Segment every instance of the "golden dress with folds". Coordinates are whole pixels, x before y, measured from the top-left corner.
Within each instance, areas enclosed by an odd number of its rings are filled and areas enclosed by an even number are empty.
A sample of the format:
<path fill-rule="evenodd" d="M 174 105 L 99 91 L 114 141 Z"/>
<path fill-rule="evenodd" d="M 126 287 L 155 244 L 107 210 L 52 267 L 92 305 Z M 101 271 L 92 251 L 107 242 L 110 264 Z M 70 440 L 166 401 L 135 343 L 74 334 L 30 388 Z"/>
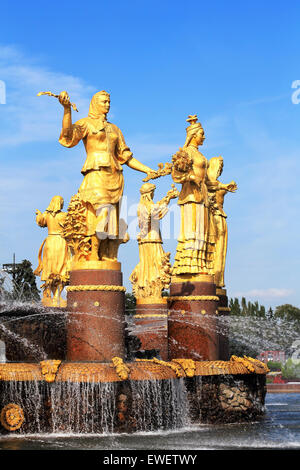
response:
<path fill-rule="evenodd" d="M 224 189 L 220 189 L 213 193 L 212 192 L 214 204 L 212 214 L 213 219 L 214 223 L 215 233 L 215 249 L 214 270 L 215 282 L 217 286 L 221 288 L 225 287 L 224 276 L 226 258 L 227 250 L 228 234 L 227 223 L 227 216 L 223 209 L 224 196 L 228 192 Z"/>
<path fill-rule="evenodd" d="M 41 281 L 47 281 L 52 278 L 55 277 L 63 282 L 67 280 L 69 267 L 69 256 L 68 247 L 66 241 L 62 235 L 62 225 L 66 216 L 66 214 L 62 212 L 58 212 L 54 214 L 47 211 L 40 213 L 36 216 L 36 221 L 39 226 L 48 228 L 48 235 L 40 247 L 38 258 L 39 258 L 39 263 L 38 267 L 35 271 L 36 276 L 37 275 L 41 274 Z"/>
<path fill-rule="evenodd" d="M 153 294 L 154 290 L 156 298 L 161 296 L 161 290 L 159 281 L 163 275 L 164 265 L 169 255 L 164 252 L 163 248 L 163 244 L 160 231 L 160 221 L 168 211 L 167 207 L 158 203 L 156 204 L 151 201 L 145 204 L 140 203 L 138 207 L 138 220 L 140 232 L 137 238 L 139 246 L 139 262 L 131 274 L 130 279 L 133 284 L 137 283 L 136 295 L 139 297 L 147 297 Z M 157 284 L 159 289 L 154 289 Z"/>
<path fill-rule="evenodd" d="M 215 239 L 214 233 L 213 220 L 209 212 L 208 193 L 204 178 L 200 183 L 189 180 L 189 176 L 195 172 L 193 167 L 186 175 L 186 180 L 182 182 L 182 173 L 173 169 L 172 176 L 175 183 L 182 183 L 182 188 L 178 200 L 178 205 L 180 206 L 181 216 L 180 232 L 176 252 L 174 264 L 172 268 L 172 275 L 191 274 L 213 274 L 214 247 Z M 207 167 L 207 161 L 194 145 L 183 148 L 193 160 L 193 166 L 200 163 Z"/>
<path fill-rule="evenodd" d="M 123 195 L 124 183 L 122 166 L 132 157 L 132 153 L 126 144 L 121 131 L 117 126 L 101 118 L 94 118 L 88 117 L 79 120 L 73 125 L 70 134 L 64 135 L 62 131 L 59 141 L 64 147 L 73 147 L 78 144 L 81 139 L 83 141 L 87 155 L 86 160 L 81 171 L 84 176 L 84 178 L 78 192 L 83 201 L 92 205 L 100 222 L 97 227 L 97 233 L 104 233 L 111 238 L 116 238 L 119 234 L 119 223 L 120 201 Z M 103 213 L 102 221 L 101 223 L 101 215 Z"/>

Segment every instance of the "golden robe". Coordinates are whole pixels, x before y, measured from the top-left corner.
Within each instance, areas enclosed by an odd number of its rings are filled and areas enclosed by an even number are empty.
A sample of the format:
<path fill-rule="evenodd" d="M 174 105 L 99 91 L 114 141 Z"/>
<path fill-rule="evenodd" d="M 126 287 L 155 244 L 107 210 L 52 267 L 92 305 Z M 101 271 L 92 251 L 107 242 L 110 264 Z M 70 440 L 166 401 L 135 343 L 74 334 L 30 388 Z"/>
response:
<path fill-rule="evenodd" d="M 140 232 L 138 236 L 139 252 L 139 262 L 133 271 L 130 277 L 131 282 L 136 286 L 135 288 L 137 297 L 147 297 L 149 296 L 160 297 L 162 286 L 164 266 L 169 255 L 164 252 L 162 245 L 163 244 L 160 232 L 160 220 L 168 210 L 159 205 L 152 202 L 145 204 L 140 203 L 138 207 L 138 217 Z"/>
<path fill-rule="evenodd" d="M 121 131 L 117 126 L 102 119 L 95 119 L 89 117 L 78 120 L 72 127 L 71 131 L 68 136 L 61 133 L 59 141 L 64 147 L 74 147 L 81 139 L 84 144 L 87 156 L 81 171 L 84 176 L 82 183 L 78 191 L 82 200 L 92 205 L 100 220 L 102 210 L 105 220 L 102 225 L 98 230 L 100 233 L 105 232 L 110 237 L 114 238 L 118 236 L 119 232 L 119 214 L 120 210 L 119 203 L 123 194 L 124 182 L 122 165 L 126 163 L 132 156 L 132 153 L 126 144 Z"/>
<path fill-rule="evenodd" d="M 207 188 L 205 183 L 206 179 L 207 159 L 193 146 L 188 146 L 183 149 L 192 157 L 193 162 L 192 169 L 184 175 L 184 181 L 182 181 L 182 173 L 173 168 L 172 172 L 172 176 L 175 183 L 182 183 L 182 188 L 178 200 L 181 212 L 181 221 L 180 230 L 174 264 L 172 270 L 172 275 L 189 274 L 198 274 L 202 273 L 211 274 L 213 269 L 214 241 L 215 241 L 213 223 L 209 213 Z M 191 175 L 197 179 L 195 181 L 188 179 Z M 202 178 L 198 179 L 198 174 L 203 174 Z"/>
<path fill-rule="evenodd" d="M 62 235 L 62 224 L 65 218 L 66 214 L 61 212 L 54 214 L 46 211 L 42 214 L 37 214 L 36 221 L 39 226 L 48 228 L 48 235 L 42 244 L 39 251 L 39 265 L 35 272 L 36 276 L 41 273 L 41 280 L 46 281 L 54 276 L 59 278 L 63 281 L 67 280 L 69 266 L 68 265 L 69 261 L 68 248 L 66 241 Z"/>

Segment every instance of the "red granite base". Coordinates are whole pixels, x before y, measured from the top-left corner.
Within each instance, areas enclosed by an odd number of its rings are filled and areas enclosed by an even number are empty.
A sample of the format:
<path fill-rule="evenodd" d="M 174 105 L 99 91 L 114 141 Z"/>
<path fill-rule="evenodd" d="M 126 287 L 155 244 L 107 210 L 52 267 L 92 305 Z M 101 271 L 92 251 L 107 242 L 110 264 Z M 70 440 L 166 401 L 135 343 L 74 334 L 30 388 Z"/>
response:
<path fill-rule="evenodd" d="M 67 307 L 68 311 L 67 340 L 67 361 L 94 361 L 109 362 L 112 358 L 116 356 L 124 358 L 125 354 L 124 337 L 124 323 L 125 295 L 123 291 L 117 289 L 122 286 L 122 272 L 115 270 L 103 270 L 83 269 L 70 272 L 70 288 L 67 297 L 68 303 Z M 80 290 L 71 290 L 75 287 Z M 108 290 L 111 285 L 111 288 L 116 290 Z"/>
<path fill-rule="evenodd" d="M 188 281 L 171 283 L 170 290 L 168 325 L 168 340 L 169 360 L 182 357 L 189 358 L 195 360 L 215 360 L 219 359 L 218 315 L 218 299 L 216 296 L 216 286 L 208 276 L 208 281 L 202 282 Z"/>
<path fill-rule="evenodd" d="M 135 329 L 134 330 L 134 335 L 138 337 L 141 342 L 141 350 L 145 351 L 156 349 L 161 359 L 167 361 L 168 359 L 168 310 L 167 303 L 145 304 L 137 303 L 136 309 L 136 313 L 134 316 Z"/>

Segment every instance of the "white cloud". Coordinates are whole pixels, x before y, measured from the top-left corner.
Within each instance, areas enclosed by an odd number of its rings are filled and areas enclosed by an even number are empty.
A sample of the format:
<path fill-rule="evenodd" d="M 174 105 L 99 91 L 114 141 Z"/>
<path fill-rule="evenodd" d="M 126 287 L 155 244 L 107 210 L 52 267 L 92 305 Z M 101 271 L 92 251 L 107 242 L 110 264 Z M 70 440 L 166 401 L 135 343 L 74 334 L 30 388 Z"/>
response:
<path fill-rule="evenodd" d="M 275 299 L 289 297 L 292 293 L 293 295 L 294 291 L 290 289 L 282 288 L 270 288 L 266 289 L 253 289 L 248 291 L 240 292 L 236 292 L 232 295 L 235 297 L 256 298 L 271 299 Z"/>
<path fill-rule="evenodd" d="M 80 113 L 74 113 L 74 119 L 81 117 L 87 112 L 91 95 L 95 91 L 93 87 L 87 84 L 80 78 L 67 74 L 56 72 L 35 63 L 16 48 L 7 46 L 0 46 L 0 79 L 6 84 L 6 104 L 0 107 L 1 124 L 0 133 L 0 147 L 20 145 L 26 143 L 57 139 L 57 134 L 61 124 L 62 114 L 62 108 L 55 98 L 45 96 L 37 97 L 37 93 L 41 91 L 51 91 L 56 94 L 64 90 L 68 91 L 72 101 L 76 103 Z"/>

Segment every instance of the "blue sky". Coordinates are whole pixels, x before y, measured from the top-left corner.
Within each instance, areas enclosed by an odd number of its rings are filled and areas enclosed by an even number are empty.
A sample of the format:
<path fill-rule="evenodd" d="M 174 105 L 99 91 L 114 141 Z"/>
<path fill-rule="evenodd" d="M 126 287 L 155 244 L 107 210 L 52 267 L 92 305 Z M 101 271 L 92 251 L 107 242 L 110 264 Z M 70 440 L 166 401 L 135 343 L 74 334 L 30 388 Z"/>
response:
<path fill-rule="evenodd" d="M 222 154 L 224 161 L 223 182 L 237 181 L 238 192 L 226 196 L 225 209 L 228 215 L 229 243 L 225 281 L 229 296 L 244 296 L 267 306 L 289 303 L 299 306 L 299 202 L 300 104 L 292 103 L 293 82 L 300 79 L 299 51 L 300 37 L 299 24 L 300 4 L 295 1 L 221 1 L 203 2 L 161 1 L 129 1 L 125 2 L 91 1 L 84 4 L 78 1 L 46 2 L 7 3 L 1 5 L 0 56 L 0 79 L 6 86 L 6 103 L 0 105 L 0 157 L 1 161 L 0 208 L 0 264 L 10 262 L 15 251 L 18 262 L 27 257 L 36 267 L 38 249 L 47 233 L 35 224 L 35 209 L 45 210 L 53 194 L 60 194 L 65 198 L 65 210 L 71 196 L 76 193 L 82 179 L 80 171 L 86 155 L 82 144 L 72 149 L 63 148 L 58 142 L 63 110 L 54 98 L 36 97 L 36 92 L 50 90 L 56 93 L 66 89 L 80 110 L 73 120 L 86 116 L 90 100 L 94 92 L 104 89 L 110 92 L 112 104 L 109 119 L 120 127 L 136 158 L 155 169 L 159 162 L 170 161 L 171 156 L 184 143 L 187 114 L 197 114 L 207 136 L 202 152 L 208 158 Z M 142 175 L 125 167 L 125 193 L 132 220 L 139 193 Z M 128 278 L 138 259 L 137 242 L 133 239 L 120 249 L 125 285 L 131 290 Z M 162 197 L 170 187 L 171 177 L 157 180 L 156 199 Z M 164 246 L 174 256 L 177 240 L 167 239 Z"/>

